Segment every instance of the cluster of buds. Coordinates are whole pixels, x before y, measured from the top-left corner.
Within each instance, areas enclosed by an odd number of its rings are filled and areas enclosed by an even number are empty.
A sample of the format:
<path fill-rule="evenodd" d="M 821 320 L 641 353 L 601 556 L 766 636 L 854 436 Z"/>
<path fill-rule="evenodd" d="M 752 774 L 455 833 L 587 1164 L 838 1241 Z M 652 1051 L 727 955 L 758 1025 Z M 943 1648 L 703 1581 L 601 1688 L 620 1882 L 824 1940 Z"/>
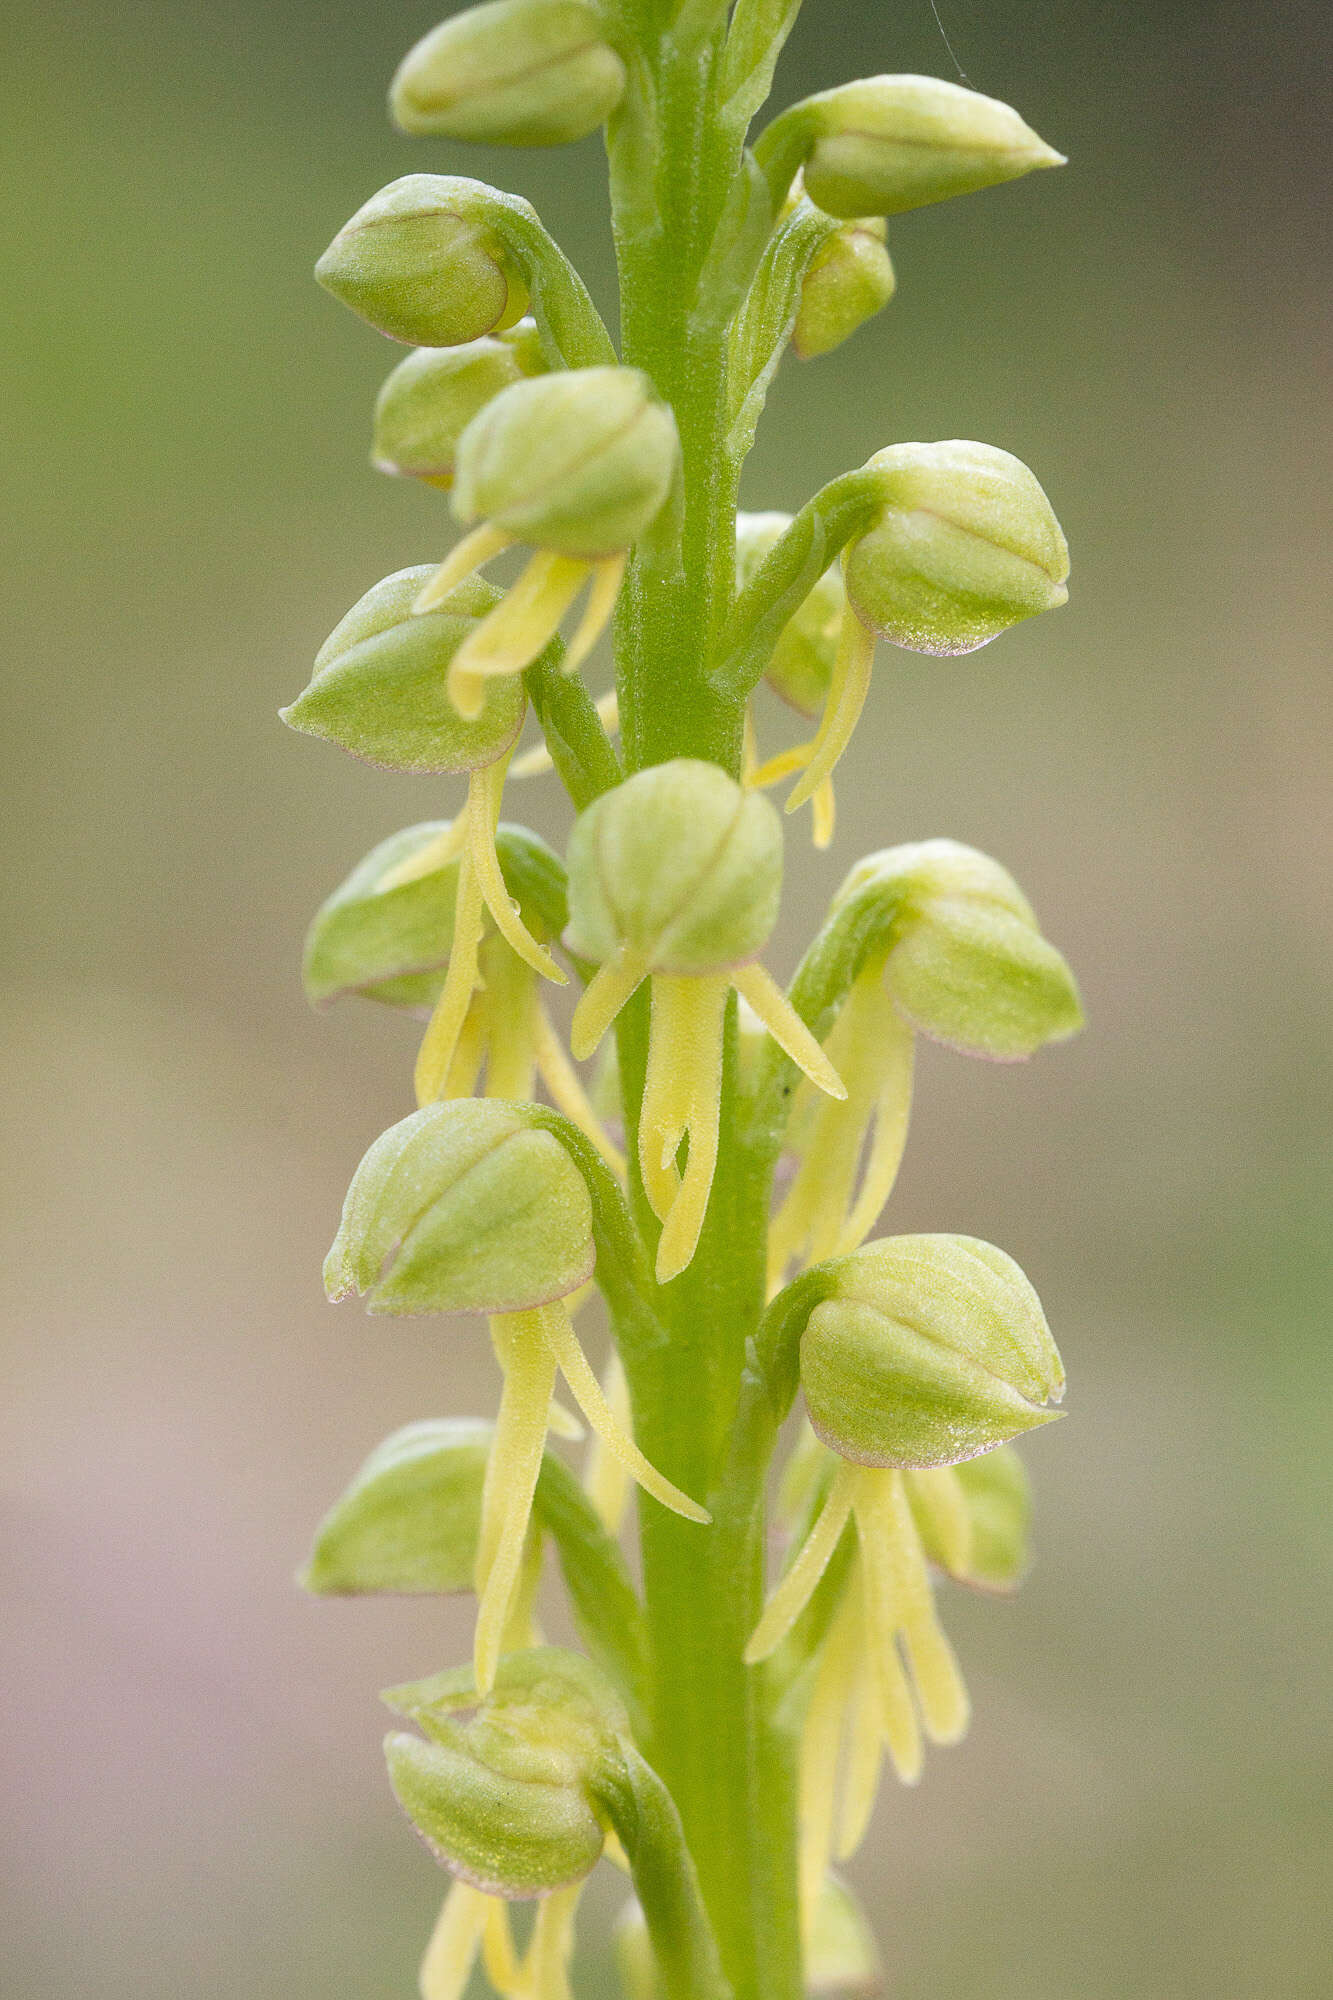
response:
<path fill-rule="evenodd" d="M 878 76 L 805 99 L 744 142 L 792 9 L 685 10 L 655 34 L 604 0 L 485 0 L 426 34 L 392 80 L 391 111 L 407 133 L 517 147 L 563 145 L 608 127 L 621 241 L 646 268 L 678 252 L 652 203 L 682 133 L 732 179 L 674 309 L 715 374 L 696 400 L 633 332 L 623 361 L 581 282 L 526 202 L 463 176 L 416 172 L 381 190 L 338 233 L 316 268 L 324 287 L 408 353 L 386 379 L 374 409 L 373 464 L 445 495 L 462 535 L 446 556 L 385 577 L 341 619 L 285 720 L 389 771 L 466 781 L 452 810 L 381 839 L 322 903 L 305 940 L 304 984 L 317 1007 L 352 994 L 423 1019 L 413 1111 L 381 1134 L 355 1171 L 323 1276 L 330 1300 L 358 1294 L 375 1315 L 485 1315 L 501 1379 L 495 1418 L 410 1424 L 370 1455 L 319 1529 L 303 1581 L 313 1593 L 475 1593 L 472 1663 L 386 1694 L 401 1721 L 385 1747 L 394 1794 L 452 1882 L 421 1971 L 422 2000 L 460 2000 L 478 1962 L 506 2000 L 566 2000 L 577 1897 L 603 1855 L 634 1876 L 617 1948 L 633 2000 L 727 2000 L 727 1976 L 675 1803 L 638 1746 L 667 1747 L 656 1703 L 672 1670 L 617 1543 L 629 1485 L 703 1531 L 760 1518 L 762 1465 L 740 1496 L 726 1428 L 750 1437 L 752 1391 L 772 1431 L 800 1388 L 808 1421 L 783 1485 L 793 1555 L 748 1641 L 747 1715 L 801 1716 L 800 1893 L 807 1992 L 869 1988 L 875 1947 L 834 1867 L 863 1836 L 884 1762 L 915 1783 L 926 1742 L 955 1743 L 968 1723 L 968 1695 L 935 1608 L 934 1571 L 985 1589 L 1011 1589 L 1026 1563 L 1027 1483 L 1011 1441 L 1057 1416 L 1064 1372 L 1032 1286 L 999 1249 L 959 1235 L 870 1237 L 892 1190 L 907 1136 L 916 1036 L 999 1061 L 1023 1058 L 1075 1031 L 1082 1017 L 1072 976 L 1008 872 L 977 851 L 942 839 L 882 850 L 852 868 L 788 993 L 762 964 L 780 912 L 784 827 L 764 788 L 793 777 L 787 811 L 810 802 L 816 846 L 835 833 L 834 772 L 866 703 L 877 640 L 941 658 L 970 652 L 1066 596 L 1066 542 L 1036 477 L 1008 452 L 970 442 L 894 444 L 822 490 L 798 514 L 740 514 L 698 580 L 697 521 L 723 519 L 778 359 L 831 353 L 894 297 L 885 218 L 1060 162 L 1008 106 L 931 78 Z M 687 1330 L 746 1367 L 698 1417 L 699 1455 L 662 1421 L 639 1429 L 681 1326 L 732 1261 L 745 1327 Z M 578 808 L 565 857 L 501 815 L 506 775 L 556 764 Z M 635 625 L 707 594 L 661 736 L 637 712 L 656 665 Z M 557 1556 L 587 1657 L 544 1646 L 534 1607 L 547 1549 Z M 812 727 L 811 739 L 763 760 L 748 703 L 761 680 Z M 593 1283 L 611 1308 L 612 1361 L 599 1381 L 572 1318 Z M 617 692 L 595 706 L 577 677 L 620 606 Z M 624 1129 L 579 1074 L 615 1025 Z M 763 1240 L 731 1242 L 740 1213 L 754 1224 L 782 1153 L 793 1167 Z M 726 1133 L 749 1178 L 745 1200 L 715 1200 Z M 581 983 L 566 1049 L 545 988 L 570 982 Z M 551 1445 L 593 1436 L 582 1482 Z M 521 1951 L 506 1913 L 515 1898 L 539 1903 Z M 697 700 L 708 756 L 680 754 Z M 546 740 L 515 758 L 530 707 Z M 522 553 L 503 588 L 482 572 Z M 709 77 L 694 117 L 672 109 Z M 625 763 L 609 741 L 625 703 Z"/>

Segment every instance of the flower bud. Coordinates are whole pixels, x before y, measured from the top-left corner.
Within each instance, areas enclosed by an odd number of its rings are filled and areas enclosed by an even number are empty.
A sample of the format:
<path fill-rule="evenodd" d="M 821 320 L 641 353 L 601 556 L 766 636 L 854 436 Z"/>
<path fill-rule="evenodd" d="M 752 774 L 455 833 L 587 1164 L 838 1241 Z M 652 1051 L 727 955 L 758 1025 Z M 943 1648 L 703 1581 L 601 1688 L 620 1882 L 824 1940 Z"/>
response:
<path fill-rule="evenodd" d="M 976 849 L 941 838 L 882 851 L 856 864 L 838 893 L 834 908 L 874 885 L 895 908 L 884 978 L 896 1007 L 913 1027 L 962 1052 L 1008 1061 L 1028 1056 L 1046 1043 L 1067 1038 L 1081 1027 L 1083 1019 L 1075 981 L 1063 957 L 1041 934 L 1031 906 L 1007 871 Z"/>
<path fill-rule="evenodd" d="M 811 199 L 832 216 L 890 215 L 1011 180 L 1036 168 L 1063 165 L 1063 157 L 1044 143 L 1008 105 L 953 83 L 925 76 L 877 76 L 842 85 L 807 100 L 798 107 L 816 136 L 804 163 L 805 188 Z"/>
<path fill-rule="evenodd" d="M 1020 620 L 1067 602 L 1068 547 L 1045 493 L 1030 470 L 1008 452 L 965 440 L 932 444 L 900 444 L 873 455 L 866 469 L 880 476 L 885 503 L 873 528 L 844 555 L 845 586 L 853 607 L 866 625 L 899 646 L 926 654 L 950 656 L 974 651 Z"/>
<path fill-rule="evenodd" d="M 514 324 L 527 311 L 527 293 L 522 278 L 497 234 L 466 211 L 474 205 L 476 184 L 452 177 L 419 174 L 402 177 L 376 193 L 344 226 L 315 266 L 319 283 L 387 336 L 415 346 L 448 347 L 459 345 Z"/>
<path fill-rule="evenodd" d="M 550 1647 L 505 1657 L 489 1694 L 481 1702 L 466 1671 L 386 1693 L 387 1705 L 414 1720 L 430 1739 L 395 1732 L 385 1745 L 394 1793 L 431 1852 L 449 1871 L 491 1894 L 514 1898 L 534 1897 L 583 1879 L 601 1857 L 606 1833 L 590 1792 L 615 1751 L 616 1734 L 627 1725 L 615 1694 L 589 1661 Z M 475 1712 L 467 1722 L 455 1718 L 468 1707 Z"/>
<path fill-rule="evenodd" d="M 414 617 L 412 607 L 424 584 L 436 573 L 432 565 L 399 571 L 373 587 L 337 626 L 316 657 L 313 678 L 304 692 L 279 714 L 292 728 L 331 741 L 372 765 L 414 773 L 453 773 L 480 769 L 495 763 L 516 740 L 522 725 L 526 696 L 517 677 L 488 682 L 479 714 L 470 720 L 461 716 L 447 695 L 446 675 L 455 653 L 499 599 L 499 594 L 479 579 L 469 579 L 436 610 Z"/>
<path fill-rule="evenodd" d="M 445 489 L 453 484 L 458 439 L 472 418 L 500 391 L 523 378 L 524 373 L 512 344 L 489 337 L 458 347 L 419 347 L 397 366 L 385 382 L 376 401 L 372 456 L 379 470 L 414 477 Z"/>
<path fill-rule="evenodd" d="M 812 359 L 836 349 L 864 323 L 891 302 L 897 283 L 886 245 L 886 226 L 879 216 L 854 220 L 831 236 L 811 262 L 802 285 L 792 344 L 799 359 Z"/>
<path fill-rule="evenodd" d="M 588 1280 L 595 1262 L 588 1188 L 570 1156 L 550 1132 L 534 1125 L 531 1108 L 494 1099 L 431 1103 L 393 1126 L 374 1143 L 357 1169 L 345 1202 L 340 1229 L 324 1265 L 324 1281 L 330 1299 L 364 1293 L 373 1313 L 519 1312 L 562 1298 Z"/>
<path fill-rule="evenodd" d="M 820 711 L 829 692 L 846 598 L 840 572 L 836 565 L 822 576 L 782 630 L 764 676 L 776 693 L 801 715 L 811 717 Z M 781 512 L 739 515 L 737 521 L 737 587 L 742 590 L 791 522 L 791 517 Z"/>
<path fill-rule="evenodd" d="M 449 1594 L 472 1589 L 480 1523 L 483 1482 L 494 1426 L 477 1420 L 447 1419 L 413 1423 L 393 1434 L 370 1455 L 317 1531 L 311 1558 L 300 1580 L 305 1589 L 319 1596 L 368 1593 Z"/>
<path fill-rule="evenodd" d="M 676 475 L 679 449 L 673 414 L 656 396 L 648 377 L 636 369 L 607 366 L 558 372 L 512 384 L 475 416 L 459 441 L 453 507 L 463 523 L 483 519 L 505 535 L 569 557 L 591 560 L 622 552 L 638 538 L 662 510 Z"/>
<path fill-rule="evenodd" d="M 622 949 L 654 971 L 687 975 L 718 972 L 753 959 L 766 943 L 776 920 L 781 889 L 782 843 L 778 813 L 758 792 L 746 792 L 718 766 L 694 759 L 678 759 L 645 769 L 597 799 L 576 821 L 568 851 L 570 911 L 569 950 L 601 964 Z"/>
<path fill-rule="evenodd" d="M 389 97 L 394 118 L 404 131 L 493 144 L 528 146 L 558 145 L 584 137 L 603 123 L 622 97 L 626 80 L 623 62 L 605 40 L 600 13 L 580 0 L 489 0 L 443 22 L 410 51 L 396 74 Z"/>
<path fill-rule="evenodd" d="M 828 1265 L 832 1292 L 813 1310 L 800 1341 L 800 1374 L 812 1425 L 834 1452 L 856 1463 L 882 1467 L 928 1467 L 955 1464 L 974 1457 L 1060 1414 L 1042 1407 L 1064 1395 L 1064 1371 L 1034 1290 L 1012 1259 L 992 1246 L 965 1236 L 931 1235 L 882 1239 Z"/>

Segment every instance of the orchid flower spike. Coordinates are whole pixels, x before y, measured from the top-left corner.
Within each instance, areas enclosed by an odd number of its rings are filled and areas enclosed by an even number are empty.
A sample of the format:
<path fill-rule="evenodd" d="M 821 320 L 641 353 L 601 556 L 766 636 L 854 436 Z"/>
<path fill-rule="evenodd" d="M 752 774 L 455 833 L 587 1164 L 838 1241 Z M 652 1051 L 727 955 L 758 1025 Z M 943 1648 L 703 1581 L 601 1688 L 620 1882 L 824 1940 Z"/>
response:
<path fill-rule="evenodd" d="M 731 987 L 747 999 L 774 1039 L 821 1089 L 842 1096 L 844 1087 L 817 1043 L 757 958 L 775 923 L 781 887 L 781 823 L 769 802 L 740 786 L 717 765 L 679 758 L 644 770 L 596 800 L 577 820 L 569 847 L 570 922 L 566 942 L 571 953 L 599 965 L 575 1012 L 571 1042 L 576 1057 L 591 1054 L 622 1007 L 647 977 L 652 981 L 652 1013 L 647 1075 L 638 1139 L 639 1164 L 649 1204 L 663 1224 L 655 1265 L 660 1283 L 678 1275 L 692 1260 L 707 1207 L 717 1156 L 725 1012 Z M 676 1157 L 688 1138 L 688 1156 L 682 1175 Z"/>
<path fill-rule="evenodd" d="M 504 1386 L 483 1488 L 476 1580 L 479 1603 L 474 1655 L 477 1687 L 491 1687 L 521 1583 L 535 1488 L 544 1450 L 558 1371 L 591 1429 L 625 1462 L 633 1478 L 663 1504 L 692 1520 L 707 1521 L 709 1514 L 657 1472 L 613 1415 L 574 1330 L 567 1302 L 590 1278 L 594 1263 L 591 1201 L 586 1183 L 570 1155 L 529 1106 L 486 1099 L 430 1104 L 392 1127 L 370 1148 L 351 1183 L 339 1231 L 324 1266 L 329 1298 L 364 1294 L 371 1312 L 401 1314 L 486 1311 Z"/>
<path fill-rule="evenodd" d="M 565 653 L 564 668 L 572 673 L 591 652 L 612 615 L 631 548 L 663 511 L 676 482 L 680 450 L 673 416 L 641 371 L 618 367 L 592 367 L 525 379 L 501 391 L 470 422 L 457 442 L 453 506 L 462 523 L 479 523 L 460 542 L 414 600 L 417 614 L 429 614 L 475 571 L 517 541 L 532 545 L 534 554 L 503 600 L 453 657 L 448 678 L 449 696 L 462 717 L 481 713 L 491 680 L 515 676 L 544 649 L 585 584 L 591 584 L 586 608 Z"/>
<path fill-rule="evenodd" d="M 919 1032 L 970 1055 L 1016 1061 L 1077 1032 L 1083 1020 L 1074 978 L 1061 954 L 1043 937 L 1031 905 L 1004 867 L 973 848 L 943 839 L 885 849 L 855 865 L 833 901 L 832 920 L 855 899 L 881 906 L 877 942 L 854 979 L 824 1048 L 848 1087 L 846 1102 L 833 1105 L 802 1088 L 793 1116 L 799 1164 L 770 1230 L 770 1283 L 775 1287 L 794 1258 L 815 1262 L 855 1250 L 869 1235 L 891 1194 L 905 1147 L 911 1103 L 915 1038 Z"/>

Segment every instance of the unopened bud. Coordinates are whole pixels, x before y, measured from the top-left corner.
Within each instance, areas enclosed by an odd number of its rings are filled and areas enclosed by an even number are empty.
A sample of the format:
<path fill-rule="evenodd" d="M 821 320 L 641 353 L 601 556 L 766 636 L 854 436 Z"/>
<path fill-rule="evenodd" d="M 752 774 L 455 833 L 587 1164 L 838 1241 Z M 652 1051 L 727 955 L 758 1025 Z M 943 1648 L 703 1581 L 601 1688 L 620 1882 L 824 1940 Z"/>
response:
<path fill-rule="evenodd" d="M 445 489 L 452 485 L 459 437 L 470 421 L 500 391 L 523 378 L 524 371 L 512 343 L 488 337 L 459 347 L 418 349 L 397 366 L 382 387 L 376 403 L 372 457 L 379 470 L 414 477 Z"/>
<path fill-rule="evenodd" d="M 415 1721 L 429 1740 L 404 1733 L 390 1735 L 385 1747 L 394 1792 L 430 1851 L 452 1873 L 494 1895 L 526 1899 L 581 1880 L 593 1869 L 605 1845 L 605 1828 L 590 1799 L 599 1777 L 616 1752 L 617 1727 L 624 1728 L 624 1714 L 610 1687 L 586 1659 L 551 1648 L 541 1648 L 502 1659 L 492 1691 L 480 1702 L 468 1672 L 438 1676 L 435 1681 L 387 1691 L 387 1705 Z"/>
<path fill-rule="evenodd" d="M 579 139 L 601 126 L 623 96 L 626 77 L 622 60 L 606 42 L 600 13 L 580 0 L 491 0 L 444 21 L 409 52 L 394 78 L 390 98 L 393 115 L 403 131 L 485 143 L 524 146 L 556 145 Z"/>
<path fill-rule="evenodd" d="M 881 216 L 853 220 L 834 233 L 812 260 L 802 286 L 792 343 L 800 359 L 812 359 L 834 350 L 891 301 L 897 284 L 886 244 L 886 228 Z"/>
<path fill-rule="evenodd" d="M 452 657 L 499 599 L 499 593 L 478 578 L 469 579 L 435 610 L 415 617 L 411 608 L 436 569 L 428 564 L 398 572 L 373 587 L 341 621 L 317 655 L 311 684 L 280 715 L 293 728 L 335 743 L 371 764 L 412 773 L 453 773 L 482 769 L 496 762 L 515 741 L 522 726 L 526 697 L 518 678 L 488 681 L 479 715 L 470 720 L 462 717 L 448 697 L 445 680 Z"/>
<path fill-rule="evenodd" d="M 559 372 L 516 383 L 497 396 L 470 423 L 459 442 L 453 508 L 464 523 L 483 520 L 508 536 L 563 555 L 591 560 L 617 554 L 637 540 L 662 509 L 675 479 L 680 450 L 672 411 L 657 398 L 648 376 L 632 368 L 605 366 Z"/>
<path fill-rule="evenodd" d="M 305 1589 L 320 1596 L 369 1593 L 448 1594 L 473 1588 L 483 1484 L 494 1426 L 477 1420 L 447 1419 L 413 1423 L 393 1434 L 370 1455 L 317 1531 L 311 1558 L 300 1580 Z"/>
<path fill-rule="evenodd" d="M 823 575 L 781 631 L 764 676 L 776 693 L 801 715 L 811 717 L 822 709 L 831 683 L 846 599 L 840 570 L 835 566 Z M 743 589 L 770 550 L 792 522 L 790 516 L 777 511 L 737 516 L 737 588 Z"/>
<path fill-rule="evenodd" d="M 845 588 L 864 624 L 899 646 L 929 655 L 959 655 L 978 649 L 1021 620 L 1067 602 L 1068 547 L 1045 493 L 1030 470 L 1009 452 L 966 440 L 932 444 L 901 444 L 876 453 L 865 468 L 880 480 L 885 501 L 874 527 L 844 555 Z"/>
<path fill-rule="evenodd" d="M 897 1008 L 914 1028 L 967 1053 L 1005 1060 L 1019 1059 L 1078 1031 L 1083 1019 L 1076 985 L 1065 959 L 1041 934 L 1033 909 L 1010 874 L 989 856 L 956 842 L 939 839 L 888 849 L 863 859 L 852 869 L 835 899 L 835 907 L 874 886 L 894 909 L 884 976 Z"/>
<path fill-rule="evenodd" d="M 761 794 L 743 789 L 718 766 L 695 759 L 679 759 L 647 768 L 597 799 L 576 821 L 568 849 L 570 911 L 569 948 L 575 954 L 602 964 L 622 949 L 653 971 L 687 975 L 719 972 L 753 959 L 765 945 L 778 915 L 782 870 L 782 831 L 776 810 Z"/>
<path fill-rule="evenodd" d="M 376 193 L 346 224 L 317 263 L 316 276 L 327 289 L 385 335 L 415 346 L 454 347 L 514 324 L 527 310 L 528 296 L 520 274 L 495 233 L 468 211 L 475 206 L 477 183 L 442 176 L 420 174 L 403 177 Z"/>
<path fill-rule="evenodd" d="M 342 1223 L 323 1267 L 326 1290 L 331 1300 L 363 1293 L 373 1313 L 518 1312 L 562 1298 L 587 1281 L 594 1266 L 591 1205 L 586 1183 L 570 1156 L 550 1132 L 534 1125 L 530 1108 L 495 1099 L 432 1103 L 393 1126 L 374 1143 L 356 1171 L 344 1205 Z"/>
<path fill-rule="evenodd" d="M 786 117 L 804 114 L 815 140 L 804 162 L 805 187 L 811 199 L 832 216 L 890 215 L 1008 181 L 1036 168 L 1063 165 L 1063 160 L 1008 105 L 953 83 L 923 76 L 877 76 L 848 83 L 806 100 Z"/>
<path fill-rule="evenodd" d="M 1059 1413 L 1043 1407 L 1064 1394 L 1064 1371 L 1035 1292 L 1015 1262 L 991 1245 L 967 1237 L 933 1235 L 881 1239 L 828 1266 L 833 1290 L 813 1311 L 800 1341 L 801 1380 L 813 1428 L 835 1452 L 852 1462 L 883 1467 L 929 1467 L 960 1463 L 1053 1419 Z"/>

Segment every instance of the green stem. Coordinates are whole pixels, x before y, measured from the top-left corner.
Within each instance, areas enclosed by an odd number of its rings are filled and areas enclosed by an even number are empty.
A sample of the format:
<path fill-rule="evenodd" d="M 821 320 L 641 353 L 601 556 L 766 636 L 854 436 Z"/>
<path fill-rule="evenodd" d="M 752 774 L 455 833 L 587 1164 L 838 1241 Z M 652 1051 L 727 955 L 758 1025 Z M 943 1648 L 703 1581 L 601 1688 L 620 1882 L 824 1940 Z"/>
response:
<path fill-rule="evenodd" d="M 732 1425 L 746 1396 L 746 1358 L 763 1310 L 768 1171 L 739 1132 L 733 1007 L 729 1018 L 715 1187 L 698 1249 L 687 1271 L 655 1294 L 654 1315 L 666 1338 L 622 1344 L 641 1446 L 656 1465 L 715 1512 L 711 1528 L 693 1526 L 649 1500 L 640 1505 L 644 1589 L 652 1674 L 650 1757 L 677 1804 L 734 2000 L 799 2000 L 803 1990 L 798 1925 L 791 1747 L 774 1719 L 770 1676 L 743 1665 L 742 1652 L 763 1604 L 763 1485 L 776 1429 L 750 1426 L 747 1451 L 736 1451 Z M 646 370 L 675 411 L 684 462 L 679 540 L 637 551 L 621 599 L 615 644 L 624 756 L 630 772 L 679 755 L 710 759 L 739 776 L 746 691 L 715 685 L 709 671 L 733 604 L 737 461 L 728 447 L 728 315 L 700 291 L 705 266 L 714 284 L 733 216 L 738 217 L 735 267 L 744 270 L 741 134 L 720 110 L 725 18 L 687 42 L 662 21 L 645 27 L 635 112 L 622 120 L 610 146 L 625 361 Z M 621 1017 L 619 1050 L 631 1162 L 642 1090 L 647 1024 L 645 995 Z M 636 1218 L 651 1246 L 656 1230 L 636 1182 L 631 1193 Z M 644 169 L 652 172 L 652 226 L 645 225 Z"/>

